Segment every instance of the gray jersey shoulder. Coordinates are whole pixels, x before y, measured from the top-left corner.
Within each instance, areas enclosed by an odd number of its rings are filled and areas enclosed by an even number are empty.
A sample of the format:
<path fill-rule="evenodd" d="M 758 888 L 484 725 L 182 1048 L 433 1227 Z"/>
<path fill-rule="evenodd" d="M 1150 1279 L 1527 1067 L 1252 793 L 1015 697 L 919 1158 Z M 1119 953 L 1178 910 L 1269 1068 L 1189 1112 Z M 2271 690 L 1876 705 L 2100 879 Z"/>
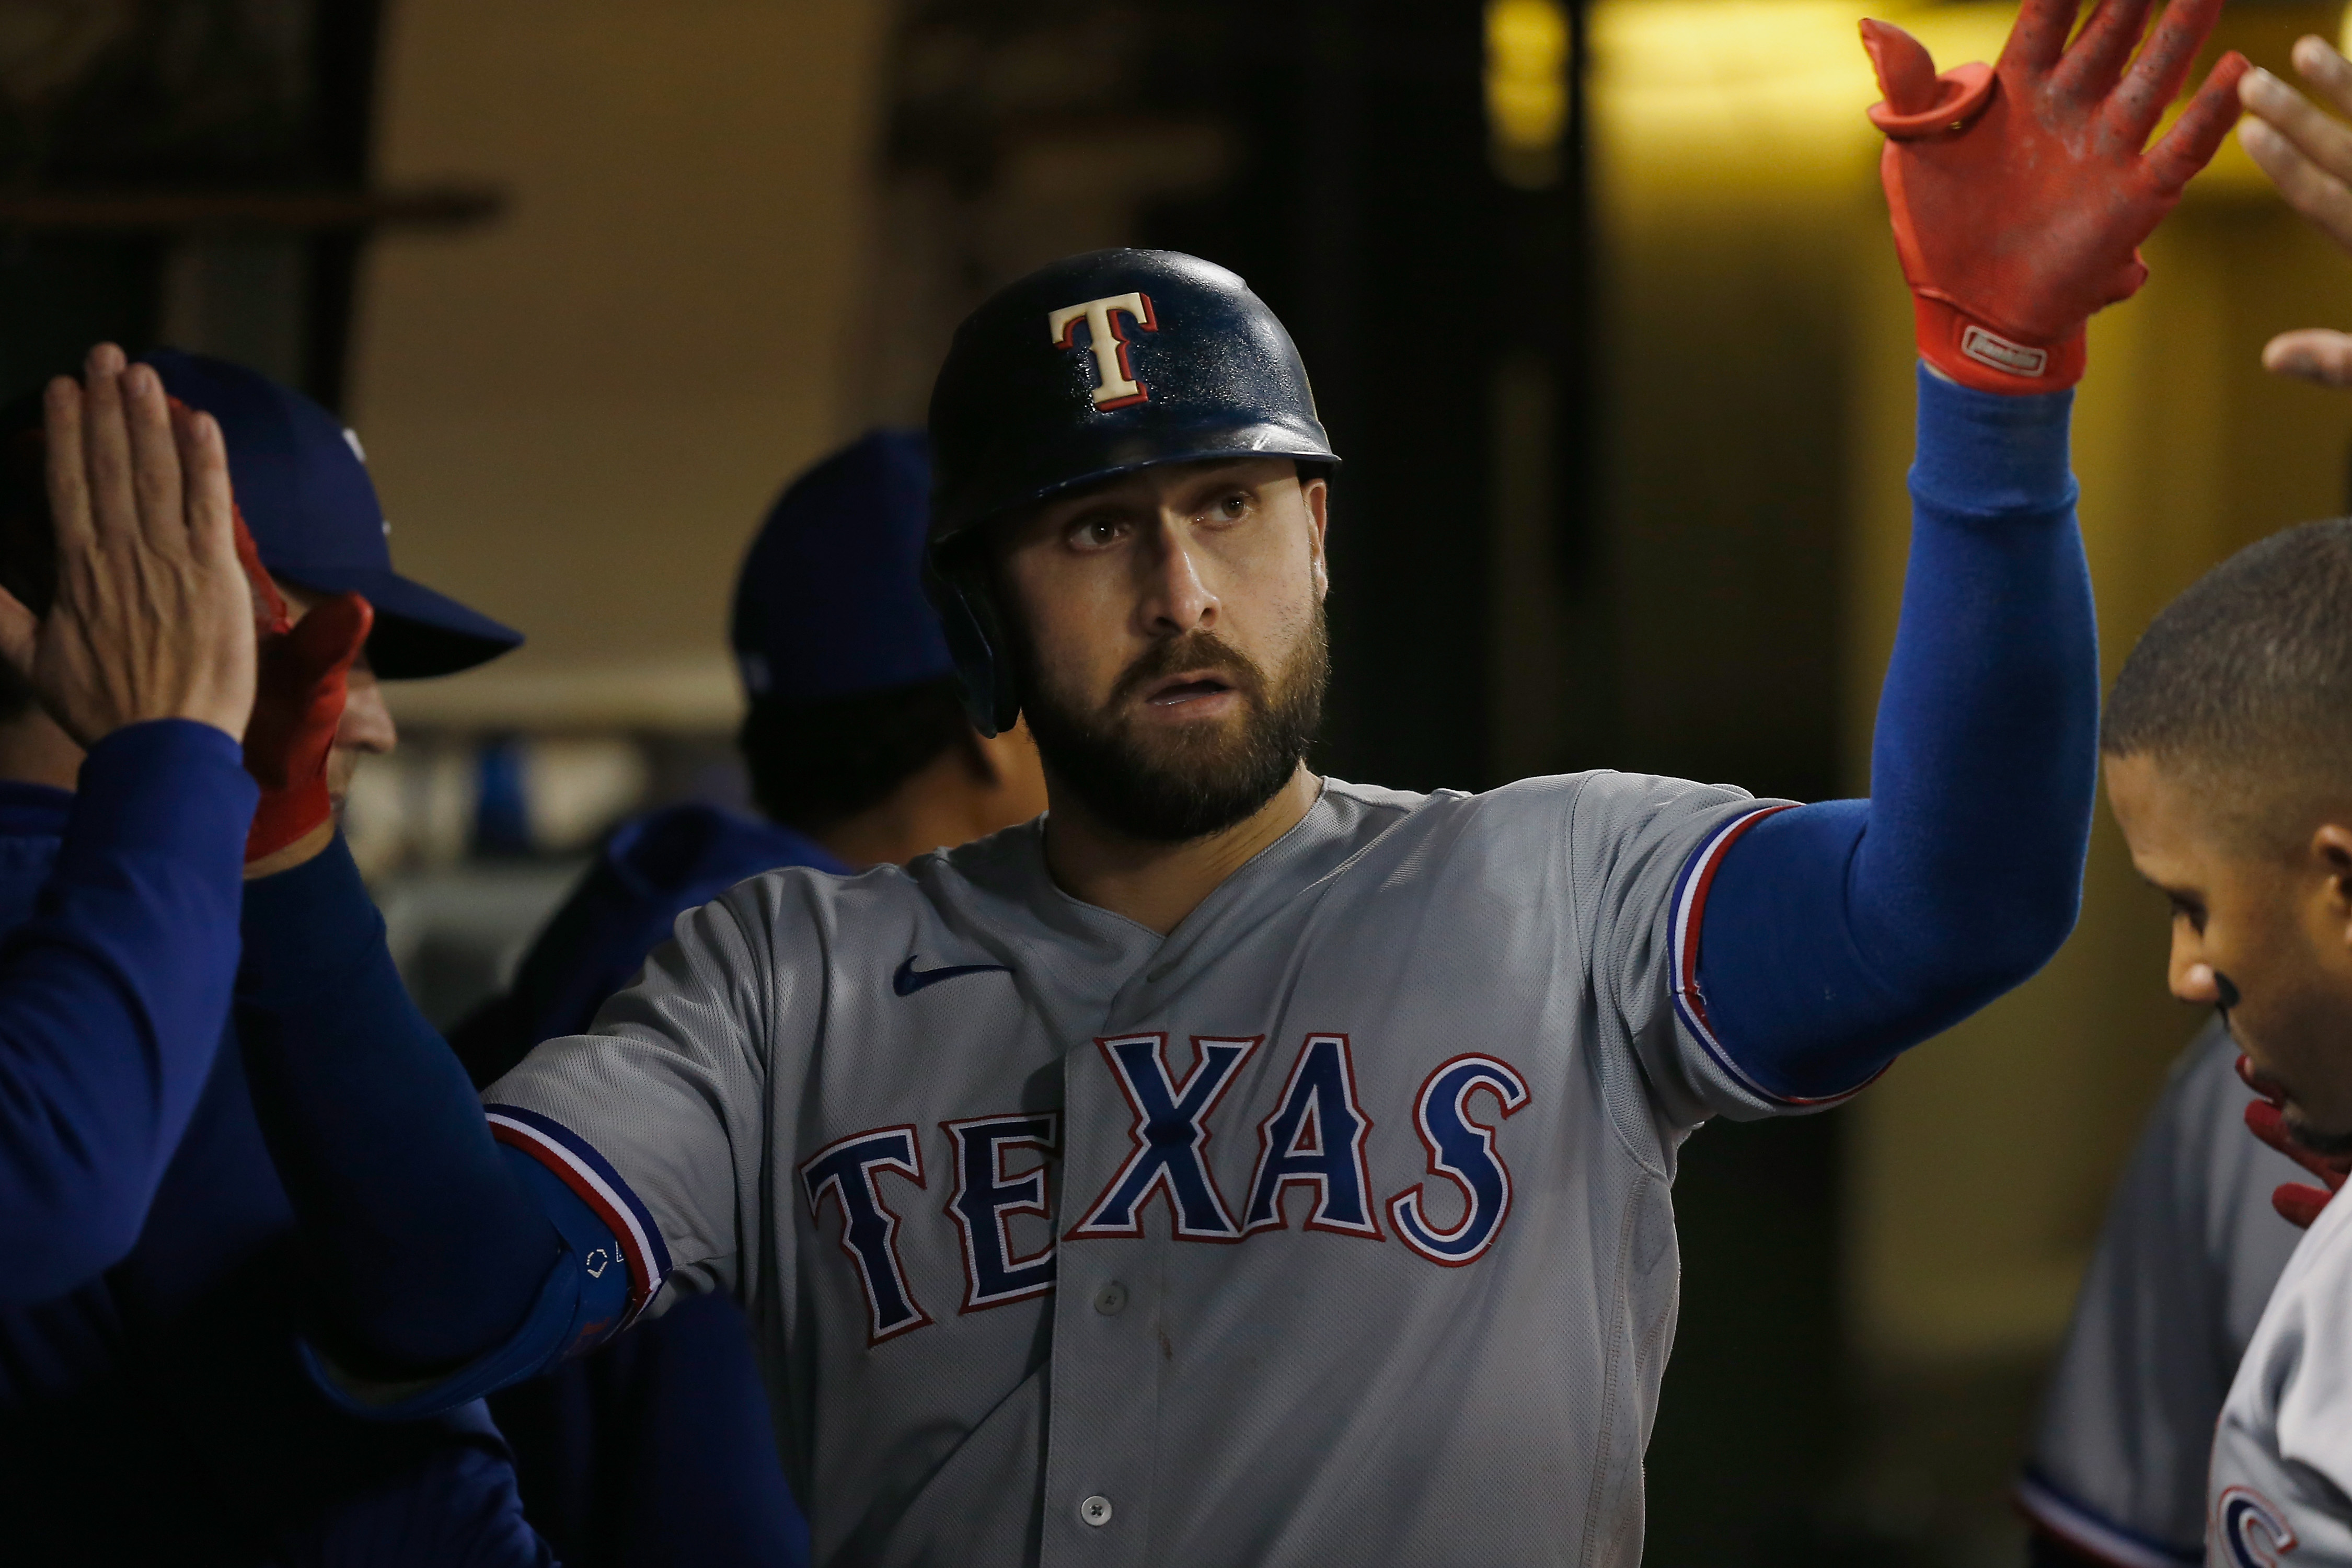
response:
<path fill-rule="evenodd" d="M 1356 1550 L 1420 1562 L 1634 1561 L 1640 1536 L 1639 1463 L 1674 1314 L 1671 1150 L 1704 1115 L 1769 1111 L 1675 1020 L 1674 891 L 1693 855 L 1757 805 L 1737 791 L 1606 773 L 1526 782 L 1482 795 L 1412 795 L 1332 783 L 1301 826 L 1241 870 L 1166 939 L 1055 889 L 1034 826 L 862 878 L 772 872 L 691 913 L 589 1036 L 544 1046 L 489 1095 L 560 1122 L 609 1162 L 667 1245 L 674 1289 L 733 1291 L 754 1314 L 794 1482 L 814 1500 L 819 1556 L 859 1563 L 1321 1561 Z M 1435 1402 L 1450 1412 L 1444 1437 L 1401 1415 Z"/>
<path fill-rule="evenodd" d="M 2207 1561 L 2220 1568 L 2267 1568 L 2283 1562 L 2316 1568 L 2352 1568 L 2352 1339 L 2344 1330 L 2352 1318 L 2352 1205 L 2334 1203 L 2314 1222 L 2282 1275 L 2236 1373 L 2216 1428 L 2207 1492 Z"/>
<path fill-rule="evenodd" d="M 2304 1173 L 2247 1132 L 2242 1115 L 2252 1096 L 2236 1076 L 2237 1047 L 2217 1020 L 2201 1031 L 2177 1060 L 2114 1194 L 2048 1389 L 2020 1500 L 2045 1527 L 2127 1568 L 2201 1562 L 2206 1529 L 2204 1494 L 2215 1423 L 2243 1351 L 2300 1234 L 2271 1208 L 2271 1191 Z"/>

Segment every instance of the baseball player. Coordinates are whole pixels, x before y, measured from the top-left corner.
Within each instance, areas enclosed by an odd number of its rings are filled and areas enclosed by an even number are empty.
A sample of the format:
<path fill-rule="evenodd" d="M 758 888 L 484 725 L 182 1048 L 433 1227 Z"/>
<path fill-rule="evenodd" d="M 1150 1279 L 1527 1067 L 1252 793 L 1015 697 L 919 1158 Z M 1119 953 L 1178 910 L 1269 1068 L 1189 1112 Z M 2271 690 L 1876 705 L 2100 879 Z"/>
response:
<path fill-rule="evenodd" d="M 2291 1254 L 2344 1179 L 2345 1152 L 2294 1138 L 2301 1117 L 2274 1078 L 2247 1074 L 2270 1098 L 2248 1104 L 2235 1034 L 2253 1039 L 2237 1003 L 2241 972 L 2182 954 L 2210 914 L 2195 898 L 2177 898 L 2175 991 L 2222 1013 L 2166 1100 L 2117 1198 L 2056 1380 L 2022 1500 L 2053 1542 L 2050 1561 L 2142 1562 L 2265 1563 L 2340 1552 L 2341 1530 L 2299 1521 L 2288 1489 L 2249 1480 L 2249 1447 L 2260 1469 L 2294 1471 L 2302 1489 L 2327 1496 L 2325 1466 L 2305 1469 L 2292 1455 L 2295 1417 L 2323 1409 L 2327 1362 L 2294 1359 L 2292 1323 L 2326 1287 L 2300 1263 L 2283 1322 L 2263 1315 Z M 2302 610 L 2344 590 L 2341 543 L 2302 530 L 2227 563 L 2166 613 L 2120 681 L 2107 750 L 2127 753 L 2116 804 L 2161 798 L 2189 773 L 2210 788 L 2223 774 L 2212 753 L 2215 725 L 2231 726 L 2235 765 L 2263 751 L 2294 750 L 2280 770 L 2290 777 L 2336 765 L 2326 747 L 2279 733 L 2279 723 L 2341 672 L 2345 655 L 2322 628 L 2298 624 L 2297 593 L 2255 605 L 2249 596 L 2309 568 L 2334 587 L 2298 584 Z M 2297 209 L 2352 249 L 2352 133 L 2266 71 L 2250 71 L 2241 83 L 2246 148 Z M 2263 357 L 2273 373 L 2352 384 L 2352 338 L 2307 329 L 2274 338 Z M 2187 833 L 2207 869 L 2229 882 L 2248 845 L 2205 812 L 2172 823 L 2143 821 L 2133 845 L 2158 857 Z M 2293 51 L 2298 71 L 2338 110 L 2352 111 L 2352 67 L 2321 38 L 2305 37 Z M 2153 1170 L 2160 1125 L 2176 1121 L 2190 1171 L 2213 1170 L 2209 1183 L 2186 1182 Z M 2245 816 L 2292 819 L 2311 803 L 2274 788 L 2256 793 Z M 2189 1469 L 2211 1473 L 2211 1507 L 2200 1483 L 2190 1511 Z M 2263 1344 L 2239 1366 L 2260 1322 Z M 2275 1153 L 2243 1135 L 2242 1125 L 2275 1146 Z M 2242 919 L 2229 938 L 2247 942 Z"/>
<path fill-rule="evenodd" d="M 970 724 L 939 620 L 919 584 L 928 521 L 929 458 L 919 433 L 876 430 L 825 459 L 789 486 L 771 511 L 740 573 L 730 634 L 751 706 L 739 740 L 763 821 L 694 802 L 665 808 L 624 825 L 524 958 L 513 987 L 461 1024 L 450 1037 L 478 1087 L 494 1083 L 541 1039 L 588 1031 L 604 999 L 626 985 L 680 916 L 759 873 L 795 865 L 843 876 L 875 863 L 904 863 L 942 843 L 960 843 L 1034 816 L 1045 807 L 1043 775 L 1024 731 L 982 739 Z M 807 1528 L 784 1483 L 744 1317 L 730 1297 L 713 1292 L 684 1300 L 639 1331 L 492 1398 L 493 1414 L 515 1449 L 532 1521 L 573 1568 L 645 1560 L 778 1566 L 808 1560 Z"/>
<path fill-rule="evenodd" d="M 2139 870 L 2174 903 L 2170 987 L 2183 1000 L 2217 1007 L 2250 1064 L 2249 1079 L 2277 1106 L 2292 1142 L 2316 1157 L 2352 1153 L 2352 1066 L 2341 1041 L 2352 1020 L 2352 814 L 2342 721 L 2352 681 L 2352 521 L 2294 528 L 2242 552 L 2199 581 L 2155 620 L 2119 673 L 2103 734 L 2110 799 Z M 2352 1207 L 2326 1204 L 2284 1267 L 2235 1373 L 2214 1436 L 2207 1492 L 2206 1561 L 2235 1568 L 2293 1563 L 2352 1563 L 2352 1396 L 2347 1396 L 2346 1314 L 2352 1310 Z"/>
<path fill-rule="evenodd" d="M 11 1561 L 545 1564 L 549 1553 L 521 1518 L 509 1455 L 478 1403 L 407 1431 L 354 1420 L 315 1395 L 292 1353 L 299 1301 L 292 1217 L 265 1148 L 234 1041 L 210 1065 L 134 1245 L 115 1267 L 50 1283 L 34 1301 L 0 1310 L 0 1503 Z M 434 598 L 391 577 L 373 493 L 352 445 L 325 411 L 239 366 L 161 352 L 116 378 L 153 424 L 169 392 L 226 438 L 208 477 L 215 506 L 226 517 L 230 479 L 258 550 L 234 597 L 249 645 L 262 607 L 257 698 L 243 728 L 248 778 L 229 837 L 256 867 L 327 818 L 360 755 L 394 739 L 368 661 L 380 657 L 391 674 L 416 673 L 420 637 L 403 642 L 400 620 Z M 0 905 L 12 927 L 31 914 L 44 866 L 71 854 L 67 826 L 86 810 L 71 785 L 79 730 L 21 708 L 0 725 Z M 47 538 L 72 539 L 76 500 L 61 490 L 54 507 L 20 490 L 6 497 L 9 543 L 0 571 L 15 601 L 44 610 L 77 580 L 68 562 L 51 567 Z M 225 1022 L 234 946 L 221 953 L 217 1011 L 194 1017 L 217 1035 Z M 373 638 L 366 600 L 321 592 L 355 582 L 389 605 Z M 76 443 L 53 403 L 47 445 L 68 464 Z M 122 360 L 107 348 L 93 357 L 92 405 Z M 172 1000 L 173 963 L 154 960 L 157 1001 Z M 62 988 L 53 1005 L 68 1021 L 79 998 Z M 84 793 L 99 779 L 97 752 L 80 772 Z M 302 586 L 272 579 L 292 566 L 303 572 Z M 230 920 L 236 904 L 221 900 L 209 916 Z"/>
<path fill-rule="evenodd" d="M 2070 44 L 2071 6 L 2032 0 L 1996 67 L 1938 74 L 1916 40 L 1874 23 L 1888 195 L 1921 329 L 1914 559 L 1876 733 L 1872 799 L 1796 806 L 1679 781 L 1601 773 L 1422 796 L 1318 777 L 1302 765 L 1327 675 L 1321 615 L 1334 456 L 1287 334 L 1237 277 L 1192 257 L 1113 250 L 1058 261 L 1003 289 L 961 326 L 933 393 L 933 569 L 979 727 L 1025 715 L 1045 765 L 1052 807 L 1042 822 L 859 878 L 772 872 L 691 913 L 586 1034 L 542 1044 L 474 1110 L 383 1089 L 441 1047 L 399 994 L 347 852 L 321 833 L 316 858 L 249 887 L 239 1005 L 269 1042 L 254 1056 L 319 1260 L 320 1377 L 381 1414 L 426 1409 L 535 1371 L 688 1294 L 730 1292 L 752 1316 L 788 1468 L 824 1563 L 1635 1563 L 1642 1544 L 1641 1462 L 1675 1320 L 1674 1155 L 1702 1120 L 1803 1111 L 1853 1094 L 1897 1054 L 2033 972 L 2072 926 L 2094 783 L 2096 683 L 2090 602 L 2064 447 L 2086 317 L 2141 281 L 2135 249 L 2228 131 L 2242 60 L 2227 56 L 2169 133 L 2141 152 L 2218 11 L 2213 0 L 2177 0 L 2134 60 L 2144 10 L 2111 5 Z M 1449 548 L 1444 497 L 1422 548 Z"/>
<path fill-rule="evenodd" d="M 2204 1561 L 2204 1488 L 2215 1425 L 2245 1346 L 2300 1236 L 2343 1180 L 2344 1159 L 2317 1157 L 2284 1136 L 2276 1107 L 2251 1098 L 2239 1075 L 2240 1049 L 2219 1019 L 2183 1055 L 2119 1187 L 2053 1377 L 2019 1500 L 2036 1526 L 2038 1560 L 2147 1565 Z M 2292 204 L 2348 250 L 2352 241 L 2352 133 L 2268 72 L 2250 70 L 2240 86 L 2249 113 L 2240 137 Z M 2266 369 L 2326 384 L 2352 385 L 2352 336 L 2315 328 L 2281 334 L 2265 347 Z M 2305 36 L 2293 50 L 2298 71 L 2337 110 L 2352 113 L 2352 65 L 2322 39 Z M 2250 1123 L 2275 1150 L 2244 1136 Z"/>
<path fill-rule="evenodd" d="M 54 440 L 9 446 L 10 482 L 56 496 L 60 590 L 36 610 L 0 588 L 0 703 L 58 738 L 37 754 L 0 749 L 0 770 L 47 771 L 82 793 L 38 852 L 0 862 L 0 920 L 16 937 L 0 954 L 0 1310 L 42 1300 L 129 1253 L 205 1080 L 226 1014 L 237 949 L 228 923 L 241 897 L 238 851 L 256 798 L 236 751 L 253 696 L 254 641 L 243 576 L 236 560 L 218 427 L 209 420 L 172 416 L 152 374 L 122 378 L 119 353 L 93 355 L 85 390 L 64 379 L 46 393 Z"/>
<path fill-rule="evenodd" d="M 2273 1194 L 2283 1184 L 2308 1193 L 2303 1169 L 2246 1134 L 2245 1111 L 2252 1098 L 2237 1069 L 2240 1049 L 2218 1019 L 2179 1058 L 2115 1194 L 2049 1388 L 2018 1500 L 2035 1527 L 2038 1564 L 2105 1563 L 2122 1568 L 2170 1568 L 2204 1562 L 2205 1486 L 2215 1422 L 2257 1321 L 2303 1232 L 2275 1209 Z"/>

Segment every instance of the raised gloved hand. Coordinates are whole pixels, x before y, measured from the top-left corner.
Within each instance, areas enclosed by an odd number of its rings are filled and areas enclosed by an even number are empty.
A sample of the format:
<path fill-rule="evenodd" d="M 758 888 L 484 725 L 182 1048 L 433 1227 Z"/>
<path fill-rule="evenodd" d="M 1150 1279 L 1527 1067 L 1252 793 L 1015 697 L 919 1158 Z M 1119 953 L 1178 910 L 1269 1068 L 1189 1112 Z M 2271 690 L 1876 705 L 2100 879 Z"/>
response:
<path fill-rule="evenodd" d="M 1920 354 L 1954 381 L 1988 392 L 2025 395 L 2063 389 L 2081 379 L 2086 318 L 2135 292 L 2147 275 L 2137 248 L 2179 199 L 2186 182 L 2209 162 L 2238 114 L 2236 82 L 2249 67 L 2235 51 L 2221 58 L 2169 133 L 2142 152 L 2219 15 L 2222 0 L 2173 0 L 2137 61 L 2131 59 L 2149 0 L 2105 0 L 2069 47 L 2075 0 L 2025 0 L 1997 67 L 1969 64 L 1938 76 L 1927 49 L 1898 26 L 1869 19 L 1860 25 L 1885 100 L 1869 115 L 1888 138 L 1880 166 L 1904 272 L 1913 290 Z"/>
<path fill-rule="evenodd" d="M 2352 1156 L 2322 1156 L 2294 1142 L 2285 1123 L 2283 1110 L 2274 1095 L 2253 1077 L 2249 1060 L 2242 1053 L 2238 1062 L 2239 1075 L 2261 1098 L 2247 1104 L 2243 1118 L 2253 1136 L 2318 1177 L 2324 1185 L 2317 1187 L 2297 1183 L 2280 1184 L 2272 1194 L 2273 1208 L 2297 1228 L 2308 1228 L 2352 1173 Z"/>
<path fill-rule="evenodd" d="M 248 866 L 298 842 L 331 818 L 328 773 L 329 756 L 344 708 L 348 670 L 364 645 L 373 623 L 373 607 L 356 593 L 324 599 L 290 627 L 284 600 L 258 560 L 240 519 L 236 531 L 239 552 L 253 586 L 260 658 L 255 707 L 245 733 L 244 764 L 263 788 L 246 847 Z"/>

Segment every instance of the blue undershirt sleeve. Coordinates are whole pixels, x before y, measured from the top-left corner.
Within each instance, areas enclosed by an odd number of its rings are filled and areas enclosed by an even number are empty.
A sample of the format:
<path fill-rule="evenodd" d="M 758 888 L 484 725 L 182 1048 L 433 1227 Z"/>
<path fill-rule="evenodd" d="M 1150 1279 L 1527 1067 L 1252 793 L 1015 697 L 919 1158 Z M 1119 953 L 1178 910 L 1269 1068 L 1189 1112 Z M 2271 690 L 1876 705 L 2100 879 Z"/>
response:
<path fill-rule="evenodd" d="M 236 965 L 243 846 L 257 796 L 235 740 L 207 724 L 174 719 L 128 726 L 102 739 L 87 756 L 57 858 L 32 919 L 0 942 L 0 1305 L 50 1299 L 119 1261 L 136 1242 L 152 1197 L 199 1099 L 222 1035 Z"/>
<path fill-rule="evenodd" d="M 1878 708 L 1868 800 L 1824 802 L 1766 815 L 1723 849 L 1698 924 L 1698 1004 L 1721 1048 L 1768 1099 L 1800 1104 L 1838 1097 L 1865 1083 L 1905 1048 L 1939 1032 L 2038 972 L 2071 931 L 2077 914 L 2095 789 L 2098 675 L 2093 600 L 2067 458 L 2071 393 L 2008 398 L 1962 388 L 1920 367 L 1913 533 L 1898 633 Z"/>
<path fill-rule="evenodd" d="M 323 1317 L 316 1366 L 329 1392 L 353 1407 L 396 1417 L 446 1408 L 535 1373 L 611 1330 L 626 1293 L 617 1269 L 589 1270 L 597 1249 L 618 1253 L 612 1234 L 592 1209 L 527 1156 L 495 1144 L 466 1072 L 409 998 L 383 942 L 383 927 L 341 837 L 310 863 L 247 885 L 245 901 L 246 957 L 237 987 L 237 1019 L 257 1112 L 308 1247 Z"/>

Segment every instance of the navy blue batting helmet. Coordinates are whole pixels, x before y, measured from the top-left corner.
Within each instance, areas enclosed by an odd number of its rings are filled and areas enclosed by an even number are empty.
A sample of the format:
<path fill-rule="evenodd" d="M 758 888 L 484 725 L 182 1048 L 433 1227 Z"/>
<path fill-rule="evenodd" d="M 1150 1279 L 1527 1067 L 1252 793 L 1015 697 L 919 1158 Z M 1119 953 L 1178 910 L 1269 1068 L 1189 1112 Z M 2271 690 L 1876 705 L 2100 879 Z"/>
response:
<path fill-rule="evenodd" d="M 1019 690 L 984 563 L 954 543 L 991 520 L 1063 490 L 1154 465 L 1223 458 L 1273 457 L 1327 466 L 1336 462 L 1298 353 L 1280 321 L 1234 272 L 1192 256 L 1168 251 L 1111 249 L 1063 258 L 1001 289 L 960 325 L 934 388 L 929 414 L 933 455 L 929 579 L 978 729 L 993 735 L 1018 715 Z"/>

